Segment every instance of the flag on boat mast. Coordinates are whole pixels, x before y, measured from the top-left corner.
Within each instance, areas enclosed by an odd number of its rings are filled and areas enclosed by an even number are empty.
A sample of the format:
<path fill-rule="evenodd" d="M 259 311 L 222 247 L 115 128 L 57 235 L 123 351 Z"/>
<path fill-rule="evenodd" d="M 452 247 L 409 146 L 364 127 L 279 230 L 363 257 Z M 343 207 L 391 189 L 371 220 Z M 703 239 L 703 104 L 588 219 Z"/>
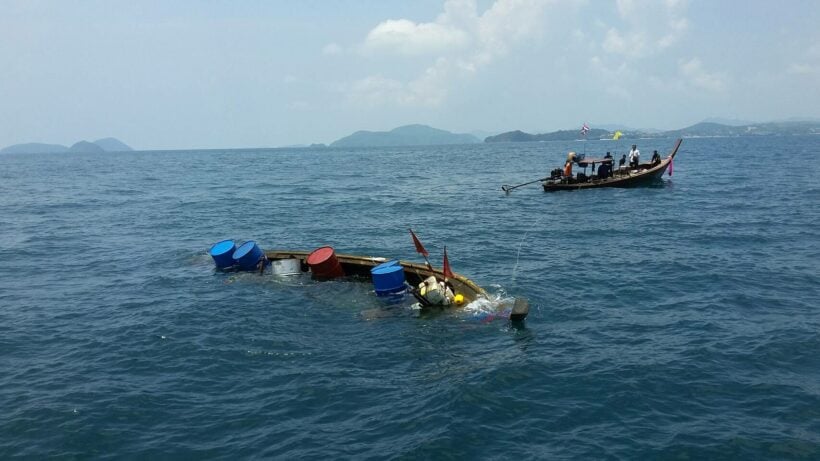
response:
<path fill-rule="evenodd" d="M 443 269 L 443 273 L 445 281 L 446 282 L 448 278 L 454 278 L 454 276 L 451 270 L 447 254 L 446 245 L 444 248 Z"/>
<path fill-rule="evenodd" d="M 584 136 L 591 130 L 586 122 L 584 122 L 581 129 L 581 135 Z"/>
<path fill-rule="evenodd" d="M 421 254 L 424 258 L 428 268 L 432 271 L 432 266 L 428 259 L 429 254 L 415 234 L 411 229 L 409 229 L 415 246 L 416 251 Z"/>
<path fill-rule="evenodd" d="M 429 255 L 429 254 L 415 234 L 412 230 L 413 229 L 409 229 L 415 246 L 416 251 L 426 257 L 430 256 Z"/>

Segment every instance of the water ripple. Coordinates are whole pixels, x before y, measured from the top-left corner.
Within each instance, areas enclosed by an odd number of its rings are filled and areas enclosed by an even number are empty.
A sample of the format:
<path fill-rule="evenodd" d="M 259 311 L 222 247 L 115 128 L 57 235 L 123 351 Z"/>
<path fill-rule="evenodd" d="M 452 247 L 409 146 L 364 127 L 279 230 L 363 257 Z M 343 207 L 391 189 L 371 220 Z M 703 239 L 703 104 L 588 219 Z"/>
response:
<path fill-rule="evenodd" d="M 575 459 L 815 459 L 820 457 L 820 366 L 819 351 L 820 245 L 817 163 L 786 173 L 769 168 L 770 151 L 793 151 L 807 157 L 820 155 L 817 137 L 685 139 L 673 176 L 650 188 L 544 194 L 535 183 L 506 194 L 499 187 L 535 179 L 559 164 L 575 143 L 504 144 L 426 148 L 136 152 L 126 155 L 4 156 L 0 193 L 0 370 L 0 458 L 149 458 Z M 406 231 L 414 227 L 438 266 L 446 243 L 453 270 L 469 275 L 501 302 L 520 295 L 529 298 L 532 310 L 525 327 L 511 325 L 478 304 L 462 311 L 426 315 L 377 300 L 368 284 L 214 272 L 207 248 L 222 238 L 255 239 L 265 248 L 309 249 L 330 243 L 345 252 L 418 260 Z M 640 148 L 666 150 L 673 140 L 644 140 Z M 589 141 L 588 151 L 615 149 L 610 141 Z"/>

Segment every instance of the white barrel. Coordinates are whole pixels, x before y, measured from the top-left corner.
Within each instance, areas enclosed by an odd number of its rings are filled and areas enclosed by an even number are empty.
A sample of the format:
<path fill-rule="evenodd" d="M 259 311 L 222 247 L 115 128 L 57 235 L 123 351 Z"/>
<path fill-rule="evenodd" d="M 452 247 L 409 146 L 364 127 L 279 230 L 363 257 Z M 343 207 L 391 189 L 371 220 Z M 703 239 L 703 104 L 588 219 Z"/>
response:
<path fill-rule="evenodd" d="M 292 258 L 294 259 L 286 259 L 276 260 L 272 261 L 272 270 L 273 274 L 278 275 L 297 275 L 301 273 L 301 261 L 298 259 Z"/>

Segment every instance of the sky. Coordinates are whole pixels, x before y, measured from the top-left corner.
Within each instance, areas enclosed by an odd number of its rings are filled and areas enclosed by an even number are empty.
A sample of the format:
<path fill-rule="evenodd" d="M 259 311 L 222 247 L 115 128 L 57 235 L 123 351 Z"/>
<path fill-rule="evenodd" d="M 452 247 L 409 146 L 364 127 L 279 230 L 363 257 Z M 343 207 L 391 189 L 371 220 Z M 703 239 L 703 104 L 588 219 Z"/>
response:
<path fill-rule="evenodd" d="M 242 1 L 0 0 L 0 147 L 31 141 L 68 145 L 77 141 L 115 137 L 138 150 L 271 147 L 331 142 L 358 130 L 382 131 L 416 122 L 455 132 L 497 133 L 518 129 L 533 133 L 617 124 L 632 128 L 677 129 L 714 117 L 759 122 L 820 116 L 820 2 L 813 0 L 764 1 L 758 0 L 299 0 Z"/>

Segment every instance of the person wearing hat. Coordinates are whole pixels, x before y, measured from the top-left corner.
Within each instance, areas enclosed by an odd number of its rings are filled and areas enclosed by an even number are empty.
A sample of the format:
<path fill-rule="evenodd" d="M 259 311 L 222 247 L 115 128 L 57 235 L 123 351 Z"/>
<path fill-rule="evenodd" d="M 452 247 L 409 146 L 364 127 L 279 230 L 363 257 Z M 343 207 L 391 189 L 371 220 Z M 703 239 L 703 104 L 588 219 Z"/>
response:
<path fill-rule="evenodd" d="M 563 176 L 568 182 L 572 177 L 572 165 L 576 160 L 576 153 L 573 151 L 569 151 L 563 170 Z"/>
<path fill-rule="evenodd" d="M 573 161 L 567 160 L 564 166 L 563 176 L 568 179 L 572 178 L 572 162 Z"/>

